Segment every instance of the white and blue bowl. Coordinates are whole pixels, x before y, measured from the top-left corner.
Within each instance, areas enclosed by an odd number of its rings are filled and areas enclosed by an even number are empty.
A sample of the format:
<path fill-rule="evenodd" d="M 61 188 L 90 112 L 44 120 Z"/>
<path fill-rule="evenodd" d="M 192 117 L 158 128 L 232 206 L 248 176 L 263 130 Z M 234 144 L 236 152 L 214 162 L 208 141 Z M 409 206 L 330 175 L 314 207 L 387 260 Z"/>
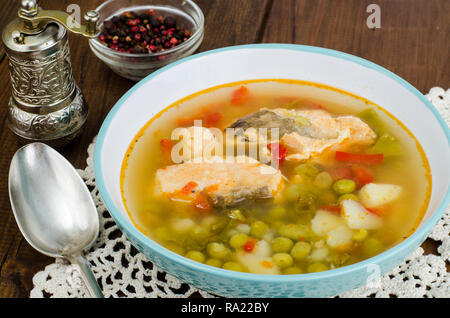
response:
<path fill-rule="evenodd" d="M 121 98 L 109 113 L 101 128 L 95 148 L 95 176 L 99 191 L 113 218 L 132 243 L 150 260 L 162 269 L 183 281 L 204 290 L 218 295 L 236 297 L 320 297 L 333 296 L 365 284 L 379 269 L 382 274 L 389 271 L 399 264 L 423 242 L 442 215 L 450 200 L 450 131 L 436 110 L 422 94 L 407 82 L 389 71 L 369 61 L 347 54 L 323 48 L 294 45 L 272 44 L 260 44 L 224 48 L 195 55 L 171 64 L 140 81 Z M 170 251 L 148 238 L 133 225 L 122 202 L 120 187 L 120 172 L 125 153 L 132 140 L 145 123 L 166 107 L 182 98 L 207 88 L 238 81 L 268 78 L 294 79 L 320 83 L 344 90 L 367 99 L 384 108 L 407 126 L 421 144 L 429 161 L 432 175 L 432 189 L 431 198 L 425 217 L 416 231 L 407 239 L 390 249 L 374 257 L 352 265 L 319 273 L 291 275 L 261 275 L 229 271 L 198 263 Z"/>

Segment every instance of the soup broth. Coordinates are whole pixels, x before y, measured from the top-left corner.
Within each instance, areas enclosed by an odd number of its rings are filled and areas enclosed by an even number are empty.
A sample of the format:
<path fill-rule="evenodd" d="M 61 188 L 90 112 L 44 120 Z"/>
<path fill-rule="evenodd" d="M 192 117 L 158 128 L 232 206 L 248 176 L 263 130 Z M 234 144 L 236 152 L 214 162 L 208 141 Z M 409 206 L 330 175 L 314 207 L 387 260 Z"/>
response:
<path fill-rule="evenodd" d="M 384 110 L 362 98 L 333 88 L 313 83 L 289 80 L 255 80 L 224 85 L 199 92 L 168 107 L 143 127 L 131 144 L 123 163 L 121 178 L 122 197 L 131 219 L 143 233 L 166 248 L 191 259 L 224 269 L 263 274 L 295 274 L 322 271 L 348 265 L 369 258 L 390 248 L 412 234 L 424 216 L 431 191 L 431 177 L 427 160 L 420 145 L 406 127 Z M 174 130 L 195 131 L 194 124 L 201 133 L 202 151 L 210 143 L 222 142 L 208 159 L 214 158 L 218 162 L 208 162 L 206 157 L 196 157 L 196 151 L 189 153 L 183 148 L 176 159 L 174 148 L 188 140 L 186 135 L 176 140 L 172 139 Z M 245 145 L 243 156 L 234 155 L 231 159 L 244 158 L 244 163 L 220 161 L 229 150 L 237 151 L 237 145 L 229 146 L 226 128 L 242 128 L 231 140 Z M 258 153 L 250 153 L 251 144 L 258 147 Z M 261 128 L 268 128 L 270 133 L 263 137 Z M 245 129 L 256 128 L 257 134 Z"/>

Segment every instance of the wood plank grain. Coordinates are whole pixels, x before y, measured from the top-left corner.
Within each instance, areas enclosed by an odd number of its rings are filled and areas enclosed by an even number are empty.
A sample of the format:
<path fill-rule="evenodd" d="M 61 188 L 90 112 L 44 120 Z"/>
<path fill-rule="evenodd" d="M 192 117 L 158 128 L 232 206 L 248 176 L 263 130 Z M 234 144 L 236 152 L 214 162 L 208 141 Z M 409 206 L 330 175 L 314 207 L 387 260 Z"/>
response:
<path fill-rule="evenodd" d="M 14 1 L 3 1 L 1 5 L 1 7 L 0 11 L 3 15 L 1 20 L 0 18 L 0 31 L 3 31 L 4 27 L 15 17 L 17 16 L 18 4 L 18 2 Z M 0 63 L 5 57 L 5 48 L 2 42 L 0 41 L 1 42 L 0 47 Z M 9 17 L 7 18 L 4 17 Z"/>
<path fill-rule="evenodd" d="M 348 0 L 344 1 L 324 0 L 311 1 L 307 0 L 285 0 L 274 2 L 272 10 L 267 23 L 267 30 L 262 42 L 271 42 L 292 43 L 330 48 L 359 56 L 374 62 L 394 72 L 408 81 L 423 93 L 427 93 L 431 87 L 440 86 L 446 89 L 450 86 L 450 64 L 448 44 L 450 40 L 449 24 L 450 2 L 446 0 L 432 0 L 428 1 L 418 0 L 405 1 L 399 0 L 380 0 L 375 2 L 367 0 Z M 372 3 L 377 3 L 381 10 L 381 29 L 369 29 L 365 23 L 369 15 L 366 11 L 367 6 Z"/>
<path fill-rule="evenodd" d="M 36 272 L 42 269 L 54 260 L 35 252 L 22 237 L 18 229 L 10 208 L 7 186 L 7 178 L 9 163 L 13 155 L 20 145 L 13 134 L 6 128 L 6 106 L 11 92 L 9 76 L 7 69 L 7 60 L 3 59 L 0 63 L 0 87 L 6 88 L 0 91 L 0 143 L 2 147 L 2 154 L 0 160 L 0 297 L 28 297 L 30 291 L 33 286 L 31 279 Z M 89 115 L 84 131 L 77 141 L 60 151 L 77 169 L 86 167 L 87 148 L 97 134 L 103 120 L 116 101 L 135 83 L 120 77 L 114 73 L 106 66 L 90 51 L 87 40 L 75 35 L 69 35 L 73 73 L 77 84 L 82 90 L 89 106 Z M 259 36 L 260 26 L 266 15 L 269 0 L 242 1 L 238 0 L 202 0 L 196 1 L 203 10 L 205 17 L 205 39 L 199 51 L 212 49 L 223 46 L 256 42 Z M 59 10 L 65 10 L 74 0 L 44 0 L 39 3 L 44 8 Z M 8 1 L 8 6 L 0 6 L 0 13 L 3 18 L 2 22 L 12 19 L 17 1 Z M 99 0 L 83 0 L 77 2 L 84 11 L 95 8 L 103 1 Z"/>

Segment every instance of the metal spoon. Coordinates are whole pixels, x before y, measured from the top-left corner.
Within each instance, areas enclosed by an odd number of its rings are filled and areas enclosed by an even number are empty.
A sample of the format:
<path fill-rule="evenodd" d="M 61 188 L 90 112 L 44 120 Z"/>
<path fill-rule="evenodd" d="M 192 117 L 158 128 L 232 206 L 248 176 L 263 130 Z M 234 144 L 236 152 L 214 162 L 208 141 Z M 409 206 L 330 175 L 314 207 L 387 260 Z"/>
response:
<path fill-rule="evenodd" d="M 82 251 L 92 245 L 98 236 L 99 228 L 99 220 L 95 205 L 85 184 L 74 168 L 65 158 L 52 148 L 42 143 L 33 143 L 20 148 L 15 154 L 10 165 L 9 176 L 9 194 L 13 212 L 17 223 L 23 235 L 30 245 L 43 254 L 53 257 L 62 257 L 79 266 L 84 281 L 92 297 L 104 297 L 84 255 Z"/>

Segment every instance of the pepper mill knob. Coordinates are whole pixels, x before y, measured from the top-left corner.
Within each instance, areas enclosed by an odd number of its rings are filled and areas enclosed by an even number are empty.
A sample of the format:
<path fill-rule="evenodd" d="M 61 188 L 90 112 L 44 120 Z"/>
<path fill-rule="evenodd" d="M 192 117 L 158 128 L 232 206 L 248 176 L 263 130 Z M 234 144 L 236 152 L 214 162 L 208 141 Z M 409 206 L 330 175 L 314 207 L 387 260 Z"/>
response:
<path fill-rule="evenodd" d="M 95 34 L 95 33 L 97 29 L 97 23 L 99 19 L 99 14 L 97 11 L 93 10 L 88 10 L 84 16 L 84 19 L 86 23 L 86 32 L 90 34 Z"/>
<path fill-rule="evenodd" d="M 38 12 L 37 0 L 22 0 L 21 2 L 21 6 L 20 10 L 23 15 L 30 17 L 36 16 Z"/>
<path fill-rule="evenodd" d="M 97 11 L 93 10 L 88 11 L 84 16 L 85 21 L 85 25 L 69 24 L 68 21 L 72 21 L 72 17 L 67 13 L 63 11 L 53 10 L 45 10 L 39 7 L 36 0 L 21 0 L 21 6 L 18 12 L 19 17 L 24 23 L 23 33 L 31 34 L 35 34 L 43 29 L 49 22 L 56 22 L 64 26 L 68 30 L 74 33 L 80 34 L 89 38 L 97 36 L 97 23 L 99 19 L 99 15 Z"/>

